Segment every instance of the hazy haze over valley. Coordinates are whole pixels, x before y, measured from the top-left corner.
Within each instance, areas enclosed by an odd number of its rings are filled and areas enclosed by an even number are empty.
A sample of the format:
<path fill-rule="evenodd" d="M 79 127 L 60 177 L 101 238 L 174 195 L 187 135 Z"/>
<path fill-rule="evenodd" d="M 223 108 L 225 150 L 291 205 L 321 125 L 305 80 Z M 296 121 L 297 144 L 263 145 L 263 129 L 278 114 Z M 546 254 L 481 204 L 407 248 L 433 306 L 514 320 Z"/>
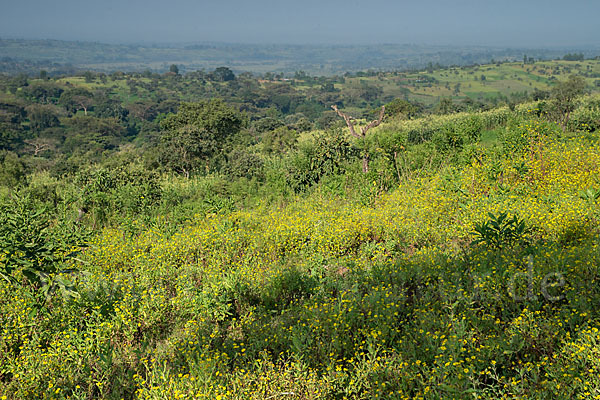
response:
<path fill-rule="evenodd" d="M 597 17 L 600 13 L 600 2 L 575 0 L 566 7 L 564 2 L 555 0 L 508 1 L 498 2 L 467 0 L 452 1 L 428 0 L 418 2 L 379 0 L 369 2 L 332 0 L 327 2 L 312 0 L 301 2 L 266 0 L 250 2 L 241 0 L 215 1 L 176 0 L 171 2 L 134 0 L 126 2 L 111 0 L 86 4 L 73 0 L 50 2 L 35 0 L 25 0 L 3 4 L 0 16 L 0 36 L 4 38 L 54 39 L 109 42 L 114 43 L 163 43 L 209 41 L 244 43 L 340 44 L 402 43 L 539 47 L 586 45 L 596 44 L 599 31 Z"/>

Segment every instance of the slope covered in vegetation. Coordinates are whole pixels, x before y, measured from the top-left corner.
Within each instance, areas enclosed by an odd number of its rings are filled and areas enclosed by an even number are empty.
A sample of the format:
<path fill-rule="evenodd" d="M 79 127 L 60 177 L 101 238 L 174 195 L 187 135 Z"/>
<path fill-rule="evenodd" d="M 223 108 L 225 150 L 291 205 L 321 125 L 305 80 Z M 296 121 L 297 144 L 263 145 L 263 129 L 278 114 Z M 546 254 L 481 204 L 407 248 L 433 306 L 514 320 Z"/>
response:
<path fill-rule="evenodd" d="M 340 129 L 302 134 L 297 144 L 282 131 L 255 145 L 257 151 L 229 157 L 219 173 L 196 174 L 188 178 L 144 168 L 138 160 L 91 168 L 58 178 L 41 171 L 25 177 L 19 174 L 19 157 L 5 156 L 3 176 L 8 183 L 0 215 L 0 322 L 0 395 L 10 398 L 304 398 L 515 398 L 590 398 L 600 394 L 598 206 L 600 195 L 600 152 L 597 135 L 600 118 L 600 99 L 596 96 L 580 97 L 563 128 L 554 122 L 557 110 L 550 101 L 412 120 L 390 119 L 362 140 L 352 140 Z M 221 104 L 209 103 L 218 115 L 233 126 L 240 121 Z M 178 117 L 167 117 L 163 127 L 176 129 L 186 114 L 182 109 Z M 369 156 L 369 172 L 362 173 L 360 159 Z"/>

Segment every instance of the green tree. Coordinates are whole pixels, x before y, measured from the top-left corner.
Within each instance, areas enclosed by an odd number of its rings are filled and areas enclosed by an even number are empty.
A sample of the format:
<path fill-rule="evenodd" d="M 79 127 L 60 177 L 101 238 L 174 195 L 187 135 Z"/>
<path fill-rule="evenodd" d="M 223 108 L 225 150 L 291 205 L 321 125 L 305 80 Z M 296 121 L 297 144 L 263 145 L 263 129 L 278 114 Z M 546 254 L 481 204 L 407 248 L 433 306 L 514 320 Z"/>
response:
<path fill-rule="evenodd" d="M 75 113 L 79 110 L 83 110 L 86 116 L 88 110 L 93 104 L 93 94 L 82 88 L 74 88 L 69 90 L 64 91 L 61 95 L 58 103 L 64 107 L 70 113 Z"/>
<path fill-rule="evenodd" d="M 285 126 L 281 126 L 273 130 L 264 133 L 262 141 L 264 150 L 267 154 L 278 153 L 284 153 L 295 148 L 298 136 L 297 132 Z"/>
<path fill-rule="evenodd" d="M 26 171 L 25 166 L 18 156 L 18 155 L 13 152 L 7 151 L 2 151 L 0 154 L 0 185 L 5 186 L 10 188 L 14 188 L 26 182 Z"/>
<path fill-rule="evenodd" d="M 227 139 L 239 132 L 243 124 L 243 119 L 240 113 L 220 100 L 215 99 L 196 103 L 181 103 L 178 113 L 168 115 L 160 124 L 162 132 L 161 136 L 162 148 L 160 159 L 162 164 L 189 177 L 191 172 L 198 169 L 203 163 L 208 171 L 210 160 L 224 148 Z"/>
<path fill-rule="evenodd" d="M 217 67 L 210 75 L 211 80 L 222 82 L 235 80 L 235 76 L 234 74 L 229 68 L 225 67 Z"/>
<path fill-rule="evenodd" d="M 406 100 L 400 99 L 395 99 L 389 103 L 385 105 L 386 115 L 390 117 L 400 117 L 402 118 L 411 119 L 421 114 L 423 107 L 418 104 L 412 104 Z"/>
<path fill-rule="evenodd" d="M 445 98 L 441 98 L 439 102 L 435 108 L 435 112 L 438 114 L 449 114 L 457 112 L 457 107 L 454 103 L 452 99 L 453 98 L 447 97 L 449 98 L 443 97 Z"/>
<path fill-rule="evenodd" d="M 365 126 L 361 127 L 358 133 L 355 127 L 355 119 L 347 114 L 340 111 L 337 107 L 337 105 L 331 105 L 332 109 L 341 117 L 345 120 L 346 124 L 349 129 L 351 135 L 360 140 L 364 142 L 367 135 L 367 131 L 378 126 L 382 123 L 385 115 L 385 106 L 382 106 L 379 115 L 378 119 L 372 121 Z M 363 149 L 362 157 L 363 157 L 362 161 L 363 173 L 368 173 L 369 169 L 369 155 L 366 149 Z"/>
<path fill-rule="evenodd" d="M 56 103 L 61 96 L 64 91 L 61 87 L 53 83 L 47 82 L 35 82 L 22 90 L 22 96 L 26 98 L 31 101 L 34 101 L 40 103 Z"/>
<path fill-rule="evenodd" d="M 30 121 L 30 128 L 37 131 L 40 131 L 47 128 L 59 126 L 60 124 L 59 120 L 53 109 L 53 106 L 43 105 L 32 105 L 27 108 L 27 115 Z"/>
<path fill-rule="evenodd" d="M 61 149 L 68 154 L 85 154 L 90 159 L 95 159 L 101 156 L 105 150 L 113 150 L 117 148 L 122 141 L 125 133 L 125 129 L 117 118 L 107 118 L 85 117 L 80 116 L 71 118 L 65 120 L 65 139 Z"/>
<path fill-rule="evenodd" d="M 26 74 L 22 73 L 21 73 L 9 80 L 8 84 L 8 88 L 11 93 L 16 93 L 18 88 L 20 88 L 27 87 L 29 83 L 28 82 L 28 78 Z"/>
<path fill-rule="evenodd" d="M 176 74 L 179 74 L 179 69 L 177 65 L 176 64 L 172 64 L 169 68 L 169 72 Z"/>
<path fill-rule="evenodd" d="M 27 114 L 25 110 L 21 105 L 8 103 L 0 102 L 0 150 L 13 149 L 18 145 L 25 133 L 21 124 L 24 121 Z"/>
<path fill-rule="evenodd" d="M 254 122 L 252 126 L 253 130 L 258 134 L 264 134 L 265 132 L 272 131 L 280 127 L 286 126 L 285 124 L 279 120 L 275 118 L 268 117 L 264 117 Z"/>
<path fill-rule="evenodd" d="M 583 61 L 584 59 L 584 54 L 582 53 L 572 53 L 574 54 L 569 53 L 563 56 L 563 60 L 568 61 Z"/>
<path fill-rule="evenodd" d="M 240 178 L 244 177 L 249 179 L 254 177 L 262 179 L 263 175 L 263 170 L 264 164 L 260 157 L 242 148 L 237 148 L 228 154 L 227 158 L 227 162 L 224 169 L 224 172 L 231 177 L 236 178 Z"/>
<path fill-rule="evenodd" d="M 83 74 L 84 78 L 86 83 L 90 83 L 94 81 L 95 75 L 93 72 L 89 71 L 85 71 Z"/>
<path fill-rule="evenodd" d="M 121 102 L 115 99 L 111 99 L 106 93 L 97 92 L 95 96 L 96 100 L 96 104 L 94 106 L 94 112 L 95 116 L 102 118 L 116 118 L 121 121 L 125 121 L 129 113 L 127 109 L 123 107 Z"/>
<path fill-rule="evenodd" d="M 584 93 L 585 87 L 585 81 L 581 76 L 572 75 L 565 81 L 559 82 L 552 90 L 552 98 L 554 101 L 554 111 L 557 121 L 561 126 L 564 134 L 571 114 L 576 107 L 575 99 Z"/>

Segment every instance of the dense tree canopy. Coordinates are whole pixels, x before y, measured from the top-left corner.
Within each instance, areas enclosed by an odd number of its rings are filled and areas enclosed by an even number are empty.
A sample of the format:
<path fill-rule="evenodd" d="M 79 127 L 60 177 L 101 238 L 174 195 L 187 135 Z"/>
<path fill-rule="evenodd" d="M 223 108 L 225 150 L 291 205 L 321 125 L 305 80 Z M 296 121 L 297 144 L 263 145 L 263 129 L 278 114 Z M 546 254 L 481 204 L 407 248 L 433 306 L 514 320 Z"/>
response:
<path fill-rule="evenodd" d="M 165 165 L 188 176 L 194 170 L 198 168 L 203 164 L 208 168 L 208 161 L 224 148 L 226 140 L 239 132 L 243 124 L 243 119 L 240 113 L 220 100 L 211 100 L 194 103 L 183 103 L 180 107 L 178 113 L 168 115 L 161 123 L 161 141 L 162 145 L 161 160 Z"/>

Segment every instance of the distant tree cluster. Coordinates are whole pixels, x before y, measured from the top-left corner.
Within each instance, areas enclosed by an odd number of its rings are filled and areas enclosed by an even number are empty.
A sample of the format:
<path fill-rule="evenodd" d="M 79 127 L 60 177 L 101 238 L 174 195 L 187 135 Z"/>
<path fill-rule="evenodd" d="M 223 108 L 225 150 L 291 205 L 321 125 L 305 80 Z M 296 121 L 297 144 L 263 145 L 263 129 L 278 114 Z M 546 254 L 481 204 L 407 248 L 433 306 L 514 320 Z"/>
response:
<path fill-rule="evenodd" d="M 533 57 L 529 57 L 526 55 L 524 55 L 523 60 L 523 64 L 533 64 L 535 63 L 535 59 Z"/>
<path fill-rule="evenodd" d="M 582 53 L 569 53 L 563 56 L 563 60 L 568 61 L 584 61 L 584 54 Z"/>

